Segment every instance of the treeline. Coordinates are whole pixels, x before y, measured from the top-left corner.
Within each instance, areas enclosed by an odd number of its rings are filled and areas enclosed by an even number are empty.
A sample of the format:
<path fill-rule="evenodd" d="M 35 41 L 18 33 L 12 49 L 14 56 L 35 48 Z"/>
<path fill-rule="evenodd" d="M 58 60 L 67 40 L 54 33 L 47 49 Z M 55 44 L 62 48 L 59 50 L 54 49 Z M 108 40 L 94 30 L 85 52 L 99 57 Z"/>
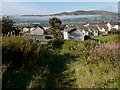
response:
<path fill-rule="evenodd" d="M 18 36 L 22 30 L 20 27 L 15 25 L 16 22 L 13 21 L 11 17 L 7 16 L 3 16 L 2 19 L 2 32 L 3 36 L 9 36 L 14 35 Z M 66 25 L 63 25 L 61 20 L 59 18 L 53 17 L 54 18 L 50 18 L 48 22 L 49 26 L 49 29 L 48 29 L 44 31 L 45 33 L 45 34 L 49 35 L 53 35 L 55 38 L 60 39 L 58 38 L 63 38 L 63 34 L 60 32 L 64 30 L 65 26 Z M 39 26 L 41 25 L 36 25 Z M 34 26 L 36 26 L 35 24 Z"/>

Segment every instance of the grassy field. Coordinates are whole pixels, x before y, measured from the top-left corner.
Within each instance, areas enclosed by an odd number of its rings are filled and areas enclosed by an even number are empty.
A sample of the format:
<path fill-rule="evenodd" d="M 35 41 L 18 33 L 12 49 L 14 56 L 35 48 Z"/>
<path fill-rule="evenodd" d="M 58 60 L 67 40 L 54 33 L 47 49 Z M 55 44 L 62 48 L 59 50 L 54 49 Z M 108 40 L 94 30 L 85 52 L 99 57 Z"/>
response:
<path fill-rule="evenodd" d="M 119 35 L 110 35 L 106 36 L 99 36 L 94 38 L 100 40 L 104 42 L 108 42 L 111 43 L 115 41 L 119 41 L 119 37 L 118 39 Z"/>
<path fill-rule="evenodd" d="M 3 52 L 3 64 L 4 68 L 3 73 L 3 88 L 16 88 L 20 87 L 24 89 L 29 88 L 61 88 L 65 87 L 72 88 L 120 88 L 120 80 L 119 73 L 120 63 L 118 55 L 119 50 L 118 48 L 119 42 L 116 42 L 116 36 L 114 35 L 112 36 L 99 37 L 96 39 L 105 40 L 109 40 L 107 41 L 111 43 L 100 43 L 89 40 L 85 41 L 69 40 L 57 40 L 51 41 L 46 45 L 40 45 L 37 43 L 31 40 L 27 39 L 27 40 L 21 37 L 11 37 L 3 38 L 3 44 L 2 42 Z M 12 57 L 16 55 L 18 56 L 15 58 Z M 112 38 L 114 37 L 115 39 Z"/>

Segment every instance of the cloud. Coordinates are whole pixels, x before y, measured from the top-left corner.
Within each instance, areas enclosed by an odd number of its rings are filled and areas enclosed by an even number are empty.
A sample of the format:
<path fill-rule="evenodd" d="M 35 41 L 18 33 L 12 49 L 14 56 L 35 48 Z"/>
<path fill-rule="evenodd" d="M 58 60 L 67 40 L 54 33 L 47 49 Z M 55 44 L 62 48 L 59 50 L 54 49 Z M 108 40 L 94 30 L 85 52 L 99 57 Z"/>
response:
<path fill-rule="evenodd" d="M 42 14 L 47 13 L 42 9 L 34 7 L 27 2 L 28 3 L 24 3 L 20 2 L 18 3 L 12 2 L 14 3 L 10 2 L 3 2 L 2 5 L 2 14 L 5 15 L 15 15 L 28 14 L 34 14 L 32 15 L 37 14 Z"/>

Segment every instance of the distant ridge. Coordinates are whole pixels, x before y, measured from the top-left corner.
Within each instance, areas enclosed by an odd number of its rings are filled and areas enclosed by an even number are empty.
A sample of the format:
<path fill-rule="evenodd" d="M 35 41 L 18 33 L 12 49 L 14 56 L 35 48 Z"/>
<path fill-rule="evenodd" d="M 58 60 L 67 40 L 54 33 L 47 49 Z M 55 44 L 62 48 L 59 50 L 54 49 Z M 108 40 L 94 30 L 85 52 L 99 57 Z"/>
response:
<path fill-rule="evenodd" d="M 42 15 L 21 15 L 24 16 L 55 16 L 68 15 L 97 15 L 110 14 L 117 14 L 117 13 L 109 11 L 101 10 L 91 10 L 87 11 L 83 10 L 76 10 L 78 11 L 66 12 L 58 13 L 54 14 Z"/>

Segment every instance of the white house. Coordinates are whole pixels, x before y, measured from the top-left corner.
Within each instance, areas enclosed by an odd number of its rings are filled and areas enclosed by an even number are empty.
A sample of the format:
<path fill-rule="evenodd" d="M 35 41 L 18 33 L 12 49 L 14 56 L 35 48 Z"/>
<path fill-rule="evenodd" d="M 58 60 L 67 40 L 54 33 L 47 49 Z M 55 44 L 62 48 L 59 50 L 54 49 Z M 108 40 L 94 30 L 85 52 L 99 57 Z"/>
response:
<path fill-rule="evenodd" d="M 107 24 L 107 25 L 109 29 L 109 31 L 112 29 L 119 30 L 119 25 L 117 25 L 118 23 L 113 22 L 112 24 L 108 23 Z"/>
<path fill-rule="evenodd" d="M 36 28 L 31 27 L 33 28 L 30 28 L 30 32 L 34 30 Z"/>
<path fill-rule="evenodd" d="M 82 24 L 80 25 L 75 26 L 81 31 L 82 31 L 82 33 L 86 35 L 90 35 L 90 31 L 89 24 L 83 25 Z"/>
<path fill-rule="evenodd" d="M 68 40 L 68 32 L 66 31 L 63 32 L 64 38 L 66 40 Z"/>
<path fill-rule="evenodd" d="M 85 35 L 84 30 L 82 33 L 82 30 L 77 29 L 79 28 L 72 28 L 68 27 L 68 28 L 64 30 L 64 39 L 67 40 L 71 39 L 74 40 L 79 40 L 84 41 L 84 37 Z"/>
<path fill-rule="evenodd" d="M 42 27 L 46 30 L 50 28 L 51 27 Z"/>
<path fill-rule="evenodd" d="M 108 30 L 109 32 L 112 28 L 112 25 L 109 23 L 107 23 Z"/>
<path fill-rule="evenodd" d="M 101 32 L 105 32 L 106 31 L 105 28 L 101 27 L 101 28 L 97 25 L 96 25 L 99 31 Z"/>
<path fill-rule="evenodd" d="M 114 25 L 112 28 L 112 29 L 119 30 L 119 25 Z"/>
<path fill-rule="evenodd" d="M 98 30 L 94 30 L 94 36 L 98 36 L 99 35 L 99 31 Z"/>
<path fill-rule="evenodd" d="M 24 33 L 29 31 L 29 28 L 25 27 L 24 27 L 22 31 L 24 32 Z"/>

